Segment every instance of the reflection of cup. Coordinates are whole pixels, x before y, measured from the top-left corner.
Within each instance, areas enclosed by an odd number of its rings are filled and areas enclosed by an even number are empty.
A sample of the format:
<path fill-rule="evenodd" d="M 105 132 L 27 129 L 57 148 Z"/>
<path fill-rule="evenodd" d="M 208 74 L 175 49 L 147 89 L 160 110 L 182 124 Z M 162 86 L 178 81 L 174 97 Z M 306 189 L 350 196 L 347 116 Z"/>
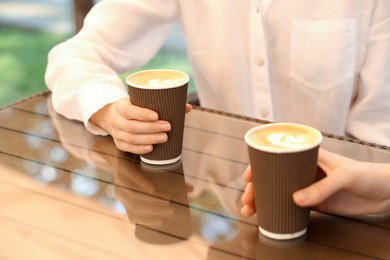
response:
<path fill-rule="evenodd" d="M 260 240 L 256 243 L 253 259 L 263 259 L 278 260 L 282 260 L 307 259 L 311 259 L 310 254 L 311 250 L 313 250 L 314 245 L 305 243 L 305 238 L 304 236 L 293 239 L 285 240 L 277 240 L 270 238 L 265 237 L 260 234 Z"/>
<path fill-rule="evenodd" d="M 248 131 L 245 136 L 245 140 L 248 146 L 250 162 L 253 176 L 253 181 L 255 196 L 255 200 L 259 229 L 262 235 L 275 239 L 291 239 L 299 237 L 305 234 L 308 226 L 310 211 L 308 208 L 302 208 L 296 205 L 292 199 L 292 194 L 297 190 L 306 187 L 315 181 L 317 165 L 317 159 L 319 146 L 322 141 L 322 135 L 318 130 L 304 125 L 288 123 L 274 123 L 255 127 Z"/>
<path fill-rule="evenodd" d="M 181 156 L 182 148 L 184 125 L 185 110 L 189 77 L 186 73 L 174 70 L 161 70 L 149 70 L 137 72 L 130 75 L 126 78 L 126 82 L 129 88 L 129 93 L 132 104 L 145 108 L 150 109 L 158 113 L 159 119 L 168 121 L 171 125 L 171 129 L 168 133 L 168 142 L 154 145 L 153 151 L 141 156 L 141 160 L 147 163 L 160 165 L 173 163 L 179 160 Z"/>
<path fill-rule="evenodd" d="M 115 174 L 115 193 L 124 206 L 130 221 L 136 223 L 135 236 L 141 241 L 153 244 L 163 245 L 179 243 L 188 239 L 193 234 L 192 221 L 188 205 L 187 189 L 181 160 L 173 164 L 161 166 L 155 166 L 141 162 L 141 164 L 125 160 L 118 160 L 118 170 Z"/>
<path fill-rule="evenodd" d="M 188 205 L 187 188 L 183 172 L 183 167 L 180 161 L 170 167 L 152 166 L 140 163 L 145 178 L 155 185 L 155 193 L 159 194 L 164 197 L 169 198 L 168 200 L 173 209 L 173 214 L 170 218 L 165 218 L 160 226 L 150 227 L 143 225 L 137 225 L 135 233 L 136 237 L 145 242 L 162 245 L 178 243 L 186 240 L 193 234 L 192 222 Z"/>

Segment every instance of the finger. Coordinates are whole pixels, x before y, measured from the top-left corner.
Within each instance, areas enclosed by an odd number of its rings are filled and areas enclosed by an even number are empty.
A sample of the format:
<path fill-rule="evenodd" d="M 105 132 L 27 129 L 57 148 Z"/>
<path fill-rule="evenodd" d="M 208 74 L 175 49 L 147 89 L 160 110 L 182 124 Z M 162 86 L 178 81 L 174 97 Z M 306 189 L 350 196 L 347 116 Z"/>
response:
<path fill-rule="evenodd" d="M 129 120 L 150 121 L 155 121 L 159 119 L 158 114 L 154 111 L 149 109 L 136 106 L 131 104 L 130 100 L 126 100 L 124 101 L 119 103 L 118 106 L 119 113 L 124 117 Z"/>
<path fill-rule="evenodd" d="M 130 144 L 126 142 L 120 141 L 116 141 L 114 140 L 116 147 L 120 150 L 125 152 L 129 152 L 134 154 L 138 154 L 140 155 L 148 153 L 152 151 L 153 149 L 153 145 L 136 145 Z"/>
<path fill-rule="evenodd" d="M 254 203 L 254 196 L 253 183 L 248 183 L 246 186 L 245 190 L 241 198 L 241 202 L 244 204 L 249 205 L 253 205 Z"/>
<path fill-rule="evenodd" d="M 153 133 L 148 133 L 136 134 L 124 131 L 118 131 L 113 134 L 114 141 L 115 139 L 117 143 L 122 142 L 129 144 L 130 145 L 148 145 L 165 143 L 168 139 L 168 135 L 167 134 L 163 132 Z"/>
<path fill-rule="evenodd" d="M 246 217 L 249 217 L 255 214 L 255 208 L 249 205 L 244 205 L 241 209 L 241 214 Z"/>
<path fill-rule="evenodd" d="M 110 122 L 111 120 L 112 128 L 111 135 L 115 135 L 115 131 L 123 131 L 133 133 L 152 133 L 165 132 L 170 131 L 171 127 L 169 122 L 163 121 L 157 121 L 158 117 L 157 113 L 151 110 L 135 106 L 132 105 L 128 99 L 123 99 L 118 101 L 114 107 L 113 113 L 111 113 Z"/>
<path fill-rule="evenodd" d="M 333 169 L 335 169 L 339 167 L 343 164 L 349 163 L 353 163 L 355 161 L 351 159 L 328 151 L 323 149 L 319 149 L 318 160 L 318 164 L 323 171 L 327 174 L 333 174 L 332 168 Z"/>
<path fill-rule="evenodd" d="M 114 140 L 116 147 L 120 150 L 137 154 L 143 154 L 151 152 L 154 144 L 160 144 L 164 143 L 168 141 L 168 136 L 165 132 L 170 130 L 171 128 L 170 124 L 162 121 L 158 121 L 153 123 L 148 123 L 136 121 L 131 121 L 133 122 L 125 123 L 127 125 L 118 126 L 114 128 L 111 134 Z"/>
<path fill-rule="evenodd" d="M 298 191 L 293 194 L 293 198 L 296 204 L 303 207 L 308 207 L 317 205 L 323 202 L 337 192 L 342 190 L 347 184 L 349 181 L 351 175 L 346 172 L 344 173 L 340 173 L 329 176 L 315 183 L 304 189 Z"/>
<path fill-rule="evenodd" d="M 244 172 L 243 176 L 243 180 L 247 182 L 252 182 L 252 173 L 250 165 L 248 165 Z"/>
<path fill-rule="evenodd" d="M 116 120 L 118 121 L 113 122 L 114 127 L 113 130 L 113 134 L 119 134 L 120 131 L 131 134 L 149 134 L 167 132 L 171 130 L 171 126 L 169 122 L 165 121 L 159 121 L 161 120 L 151 122 L 143 121 L 132 120 L 128 120 L 124 118 L 120 119 Z"/>
<path fill-rule="evenodd" d="M 192 105 L 188 103 L 186 103 L 186 111 L 185 109 L 186 113 L 187 113 L 191 111 L 192 109 Z"/>

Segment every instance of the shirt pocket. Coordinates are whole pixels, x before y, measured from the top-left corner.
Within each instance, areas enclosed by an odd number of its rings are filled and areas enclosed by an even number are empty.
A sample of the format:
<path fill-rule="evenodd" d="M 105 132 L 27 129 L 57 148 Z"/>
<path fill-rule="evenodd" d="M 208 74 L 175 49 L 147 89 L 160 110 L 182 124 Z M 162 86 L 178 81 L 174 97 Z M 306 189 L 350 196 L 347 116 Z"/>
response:
<path fill-rule="evenodd" d="M 290 56 L 290 76 L 294 79 L 302 83 L 307 86 L 321 91 L 325 91 L 343 83 L 355 75 L 354 69 L 356 58 L 356 36 L 356 20 L 352 18 L 346 19 L 318 20 L 306 20 L 300 19 L 292 21 L 291 33 Z"/>

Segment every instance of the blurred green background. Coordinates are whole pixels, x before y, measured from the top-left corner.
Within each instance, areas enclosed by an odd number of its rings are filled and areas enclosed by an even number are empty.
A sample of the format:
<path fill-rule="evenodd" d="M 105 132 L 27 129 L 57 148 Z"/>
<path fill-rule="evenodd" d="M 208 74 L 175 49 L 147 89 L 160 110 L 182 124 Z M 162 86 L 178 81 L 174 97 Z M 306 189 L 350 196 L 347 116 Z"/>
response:
<path fill-rule="evenodd" d="M 50 1 L 41 1 L 41 6 L 38 6 L 39 2 L 21 1 L 17 2 L 4 0 L 0 5 L 0 107 L 19 100 L 39 92 L 47 90 L 44 80 L 44 75 L 47 63 L 47 55 L 51 48 L 73 35 L 73 30 L 46 30 L 46 28 L 42 28 L 44 23 L 39 23 L 39 19 L 46 19 L 52 23 L 58 17 L 72 11 L 64 9 L 69 1 L 62 0 Z M 174 27 L 173 32 L 169 37 L 169 44 L 164 44 L 160 51 L 150 62 L 140 69 L 163 68 L 168 68 L 181 70 L 186 72 L 192 76 L 191 69 L 187 59 L 179 28 Z M 69 28 L 73 28 L 73 21 L 72 17 L 63 17 Z M 190 81 L 189 90 L 190 93 L 196 91 L 192 80 Z M 6 9 L 6 8 L 19 3 L 17 7 Z M 130 72 L 120 76 L 123 80 Z M 61 13 L 56 13 L 52 10 L 61 10 Z M 56 9 L 52 6 L 58 1 Z M 30 15 L 26 19 L 26 14 Z M 25 4 L 24 8 L 21 3 Z M 61 2 L 62 6 L 58 6 Z"/>
<path fill-rule="evenodd" d="M 51 33 L 13 28 L 0 28 L 0 107 L 24 98 L 36 93 L 47 90 L 44 80 L 44 75 L 47 62 L 47 55 L 50 49 L 57 44 L 67 39 L 67 35 L 59 35 Z M 191 74 L 191 69 L 184 52 L 163 47 L 150 63 L 139 69 L 164 68 L 179 69 Z M 189 87 L 189 92 L 195 92 L 195 90 L 192 80 Z M 126 75 L 121 75 L 122 80 Z"/>
<path fill-rule="evenodd" d="M 43 77 L 45 70 L 47 58 L 47 54 L 51 47 L 60 42 L 66 39 L 66 37 L 48 33 L 12 28 L 1 28 L 0 31 L 0 92 L 0 107 L 38 92 L 46 90 Z"/>

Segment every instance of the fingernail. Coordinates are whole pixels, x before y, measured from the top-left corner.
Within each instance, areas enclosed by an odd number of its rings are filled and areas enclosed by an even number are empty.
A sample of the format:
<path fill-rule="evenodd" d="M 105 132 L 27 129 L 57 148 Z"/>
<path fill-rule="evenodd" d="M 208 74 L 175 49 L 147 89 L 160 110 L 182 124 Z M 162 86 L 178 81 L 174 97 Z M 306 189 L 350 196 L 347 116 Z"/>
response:
<path fill-rule="evenodd" d="M 152 145 L 148 145 L 144 147 L 145 152 L 149 152 L 153 150 L 153 146 Z"/>
<path fill-rule="evenodd" d="M 149 115 L 149 119 L 152 120 L 158 120 L 158 115 L 156 113 L 152 113 L 150 114 Z"/>
<path fill-rule="evenodd" d="M 160 142 L 166 142 L 167 140 L 167 135 L 166 134 L 162 134 L 157 136 L 157 141 Z"/>
<path fill-rule="evenodd" d="M 308 196 L 307 192 L 301 191 L 299 193 L 298 191 L 295 195 L 296 198 L 298 202 L 304 202 L 308 200 Z"/>
<path fill-rule="evenodd" d="M 162 124 L 160 127 L 161 130 L 164 131 L 170 131 L 171 129 L 171 128 L 170 124 L 164 123 L 166 124 Z"/>

